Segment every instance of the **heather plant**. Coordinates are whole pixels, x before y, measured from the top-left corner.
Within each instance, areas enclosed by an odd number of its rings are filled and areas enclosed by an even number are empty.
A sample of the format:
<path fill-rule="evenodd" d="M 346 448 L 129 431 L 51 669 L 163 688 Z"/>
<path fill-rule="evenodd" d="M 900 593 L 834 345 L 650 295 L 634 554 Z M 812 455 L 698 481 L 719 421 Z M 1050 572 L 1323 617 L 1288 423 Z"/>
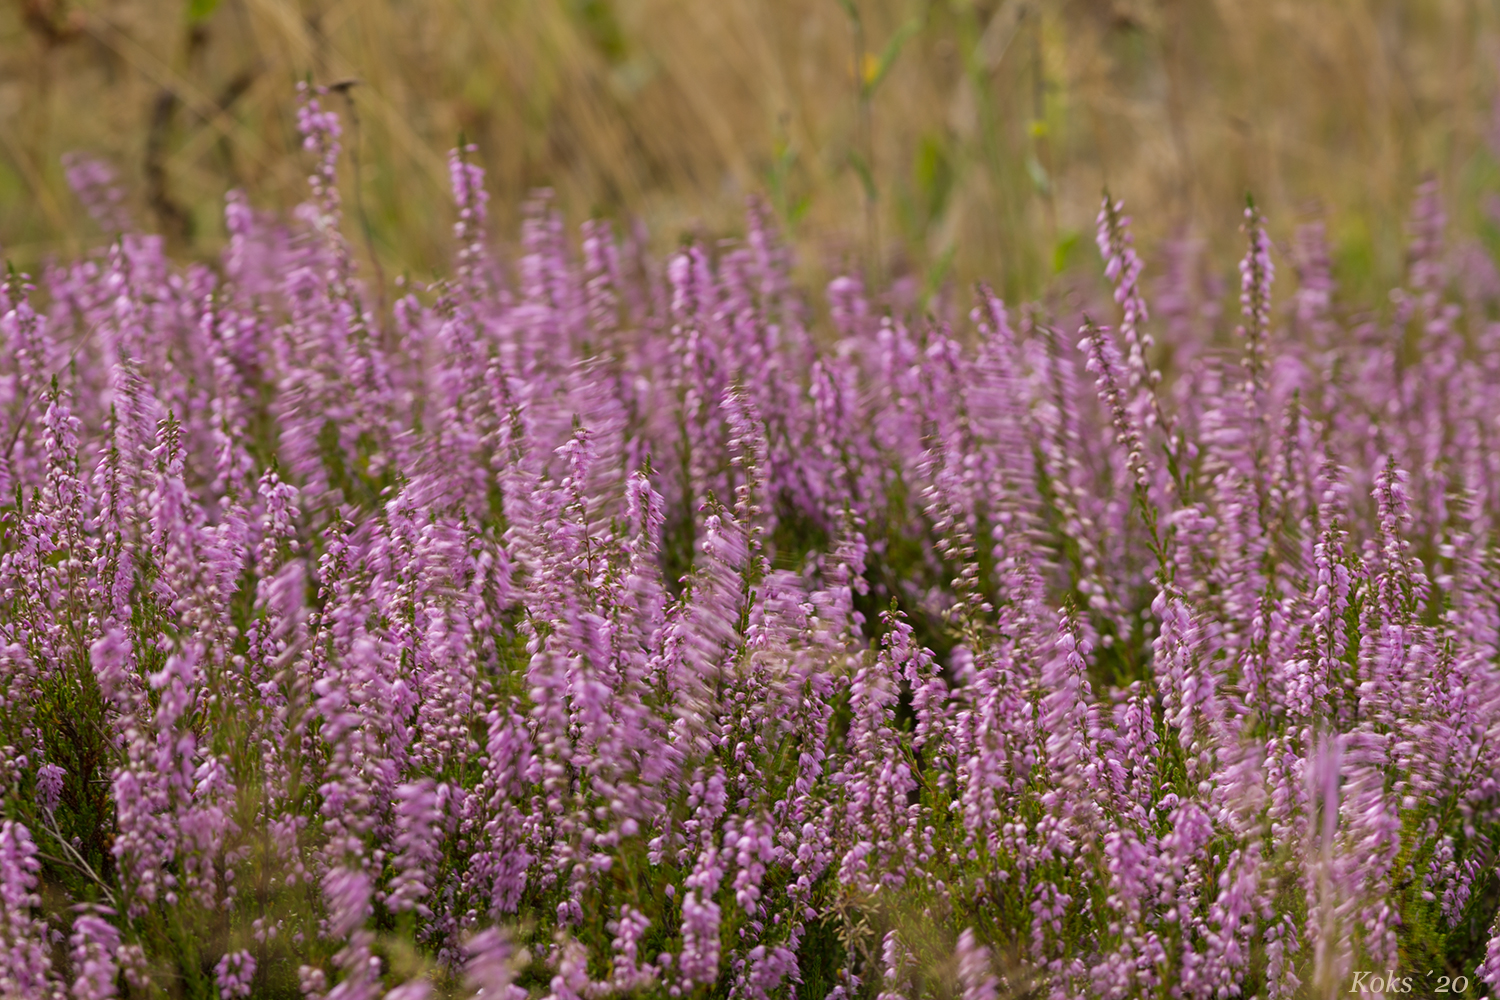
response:
<path fill-rule="evenodd" d="M 288 224 L 230 197 L 221 266 L 176 266 L 157 237 L 127 229 L 109 249 L 2 285 L 0 576 L 0 995 L 8 998 L 457 997 L 995 1000 L 1006 997 L 1323 997 L 1375 968 L 1499 989 L 1500 589 L 1493 520 L 1500 506 L 1494 294 L 1458 295 L 1436 187 L 1419 192 L 1408 279 L 1387 313 L 1348 311 L 1333 289 L 1318 228 L 1297 234 L 1295 297 L 1272 297 L 1279 254 L 1248 205 L 1237 341 L 1216 341 L 1182 267 L 1153 304 L 1123 204 L 1104 198 L 1097 236 L 1113 298 L 1015 309 L 981 286 L 968 319 L 902 316 L 852 274 L 828 286 L 826 326 L 796 292 L 768 214 L 753 206 L 742 242 L 687 246 L 662 263 L 598 223 L 574 246 L 545 198 L 532 203 L 514 263 L 490 251 L 483 174 L 467 148 L 451 156 L 458 250 L 452 276 L 372 311 L 345 238 L 336 175 L 341 123 L 310 90 L 301 115 L 312 197 Z M 117 206 L 100 169 L 72 164 L 94 205 Z"/>

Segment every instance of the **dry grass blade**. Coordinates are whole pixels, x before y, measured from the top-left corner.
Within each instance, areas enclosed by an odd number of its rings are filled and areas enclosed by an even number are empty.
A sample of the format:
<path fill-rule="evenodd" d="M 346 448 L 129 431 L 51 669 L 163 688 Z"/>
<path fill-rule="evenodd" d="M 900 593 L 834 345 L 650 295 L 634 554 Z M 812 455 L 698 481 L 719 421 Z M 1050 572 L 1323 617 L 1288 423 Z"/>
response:
<path fill-rule="evenodd" d="M 224 189 L 243 185 L 283 209 L 305 195 L 291 123 L 296 80 L 361 79 L 363 189 L 385 270 L 422 272 L 443 259 L 450 239 L 445 155 L 460 134 L 476 144 L 498 196 L 496 226 L 514 232 L 525 191 L 550 186 L 573 221 L 593 213 L 642 218 L 667 242 L 686 232 L 735 233 L 746 194 L 770 193 L 812 273 L 869 255 L 861 245 L 878 233 L 880 269 L 927 284 L 996 275 L 1008 294 L 1041 289 L 1087 240 L 1099 189 L 1105 182 L 1131 205 L 1145 250 L 1180 232 L 1220 233 L 1248 189 L 1256 192 L 1274 227 L 1288 226 L 1309 199 L 1324 205 L 1341 281 L 1365 292 L 1394 280 L 1403 265 L 1402 207 L 1423 171 L 1439 173 L 1462 231 L 1475 231 L 1482 185 L 1500 169 L 1487 144 L 1500 15 L 1467 1 L 1190 3 L 1185 0 L 984 0 L 951 6 L 924 0 L 863 0 L 855 4 L 866 60 L 857 67 L 848 13 L 836 2 L 632 0 L 461 0 L 415 7 L 390 0 L 223 0 L 200 20 L 175 20 L 141 4 L 54 14 L 45 24 L 21 10 L 0 11 L 0 119 L 14 176 L 0 215 L 9 246 L 53 242 L 77 216 L 57 199 L 60 153 L 82 146 L 137 165 L 155 94 L 170 90 L 202 124 L 178 124 L 160 134 L 162 183 L 197 224 L 191 238 L 200 250 L 214 239 Z M 1231 240 L 1208 245 L 1209 259 L 1227 272 L 1236 254 Z M 220 96 L 245 72 L 255 75 L 227 111 Z"/>

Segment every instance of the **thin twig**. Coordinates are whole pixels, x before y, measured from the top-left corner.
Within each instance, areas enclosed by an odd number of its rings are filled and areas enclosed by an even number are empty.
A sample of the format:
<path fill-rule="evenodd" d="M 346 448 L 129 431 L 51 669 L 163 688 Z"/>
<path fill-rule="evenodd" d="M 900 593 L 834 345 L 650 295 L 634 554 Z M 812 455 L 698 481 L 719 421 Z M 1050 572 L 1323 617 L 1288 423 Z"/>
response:
<path fill-rule="evenodd" d="M 72 858 L 71 861 L 44 855 L 39 856 L 55 863 L 69 865 L 96 883 L 110 907 L 118 912 L 119 908 L 113 892 L 109 886 L 65 838 L 57 827 L 52 813 L 48 810 L 44 815 L 42 828 L 53 837 Z"/>
<path fill-rule="evenodd" d="M 359 218 L 366 249 L 374 271 L 377 296 L 377 330 L 381 335 L 381 346 L 385 348 L 384 337 L 387 306 L 384 270 L 377 255 L 371 226 L 365 206 L 362 192 L 360 148 L 361 142 L 360 123 L 351 91 L 360 81 L 351 78 L 332 83 L 328 89 L 340 93 L 346 102 L 351 128 L 350 154 L 354 177 L 355 208 Z"/>

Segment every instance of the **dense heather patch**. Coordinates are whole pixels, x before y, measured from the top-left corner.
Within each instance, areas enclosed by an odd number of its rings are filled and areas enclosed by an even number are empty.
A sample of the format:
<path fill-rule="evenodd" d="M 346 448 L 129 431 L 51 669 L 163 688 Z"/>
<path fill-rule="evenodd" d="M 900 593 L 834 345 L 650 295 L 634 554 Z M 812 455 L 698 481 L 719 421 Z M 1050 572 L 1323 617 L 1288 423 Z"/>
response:
<path fill-rule="evenodd" d="M 513 280 L 487 250 L 481 172 L 454 154 L 459 253 L 453 280 L 369 313 L 339 229 L 338 122 L 310 95 L 300 121 L 318 168 L 295 228 L 271 224 L 231 197 L 222 272 L 170 265 L 155 238 L 126 232 L 107 253 L 49 271 L 45 312 L 21 276 L 3 286 L 0 691 L 0 996 L 114 997 L 686 996 L 751 998 L 1272 997 L 1340 990 L 1359 969 L 1442 970 L 1500 986 L 1500 938 L 1493 937 L 1500 752 L 1500 584 L 1494 547 L 1500 500 L 1500 333 L 1482 296 L 1451 305 L 1436 195 L 1421 196 L 1410 277 L 1389 320 L 1337 318 L 1317 230 L 1299 235 L 1297 298 L 1286 311 L 1271 302 L 1272 252 L 1257 214 L 1247 210 L 1240 347 L 1213 349 L 1190 281 L 1165 288 L 1159 349 L 1122 206 L 1105 202 L 1098 236 L 1117 304 L 1090 318 L 1008 308 L 981 288 L 969 331 L 887 317 L 852 277 L 829 286 L 830 330 L 814 332 L 764 218 L 753 211 L 743 245 L 678 252 L 663 267 L 601 225 L 586 226 L 576 259 L 554 212 L 535 206 Z M 109 214 L 108 184 L 80 163 L 81 189 Z"/>

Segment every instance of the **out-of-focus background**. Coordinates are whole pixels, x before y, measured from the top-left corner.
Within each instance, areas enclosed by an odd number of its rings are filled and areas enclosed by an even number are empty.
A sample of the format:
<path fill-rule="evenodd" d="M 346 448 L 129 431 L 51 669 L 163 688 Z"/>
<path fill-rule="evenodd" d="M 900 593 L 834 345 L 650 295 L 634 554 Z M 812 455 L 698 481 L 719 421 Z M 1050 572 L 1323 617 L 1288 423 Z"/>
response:
<path fill-rule="evenodd" d="M 526 193 L 549 186 L 572 223 L 593 215 L 645 222 L 659 245 L 741 232 L 746 195 L 766 196 L 813 278 L 847 266 L 929 287 L 987 277 L 1011 295 L 1042 293 L 1058 270 L 1094 260 L 1093 221 L 1104 185 L 1126 202 L 1147 257 L 1167 239 L 1204 236 L 1205 258 L 1225 270 L 1239 252 L 1237 224 L 1248 191 L 1266 211 L 1278 241 L 1312 217 L 1326 220 L 1339 281 L 1356 294 L 1390 286 L 1403 271 L 1405 217 L 1419 179 L 1435 173 L 1448 203 L 1453 234 L 1498 242 L 1484 199 L 1500 187 L 1492 111 L 1500 49 L 1500 10 L 1479 0 L 2 0 L 0 21 L 0 251 L 24 268 L 107 240 L 68 189 L 61 157 L 78 150 L 116 166 L 138 225 L 165 234 L 177 254 L 208 258 L 221 246 L 223 193 L 242 186 L 256 206 L 286 210 L 305 196 L 308 166 L 295 133 L 296 82 L 359 81 L 329 101 L 359 126 L 346 134 L 345 202 L 354 218 L 356 185 L 374 248 L 386 273 L 424 278 L 447 268 L 453 226 L 444 155 L 463 135 L 488 171 L 497 239 L 513 239 Z"/>

